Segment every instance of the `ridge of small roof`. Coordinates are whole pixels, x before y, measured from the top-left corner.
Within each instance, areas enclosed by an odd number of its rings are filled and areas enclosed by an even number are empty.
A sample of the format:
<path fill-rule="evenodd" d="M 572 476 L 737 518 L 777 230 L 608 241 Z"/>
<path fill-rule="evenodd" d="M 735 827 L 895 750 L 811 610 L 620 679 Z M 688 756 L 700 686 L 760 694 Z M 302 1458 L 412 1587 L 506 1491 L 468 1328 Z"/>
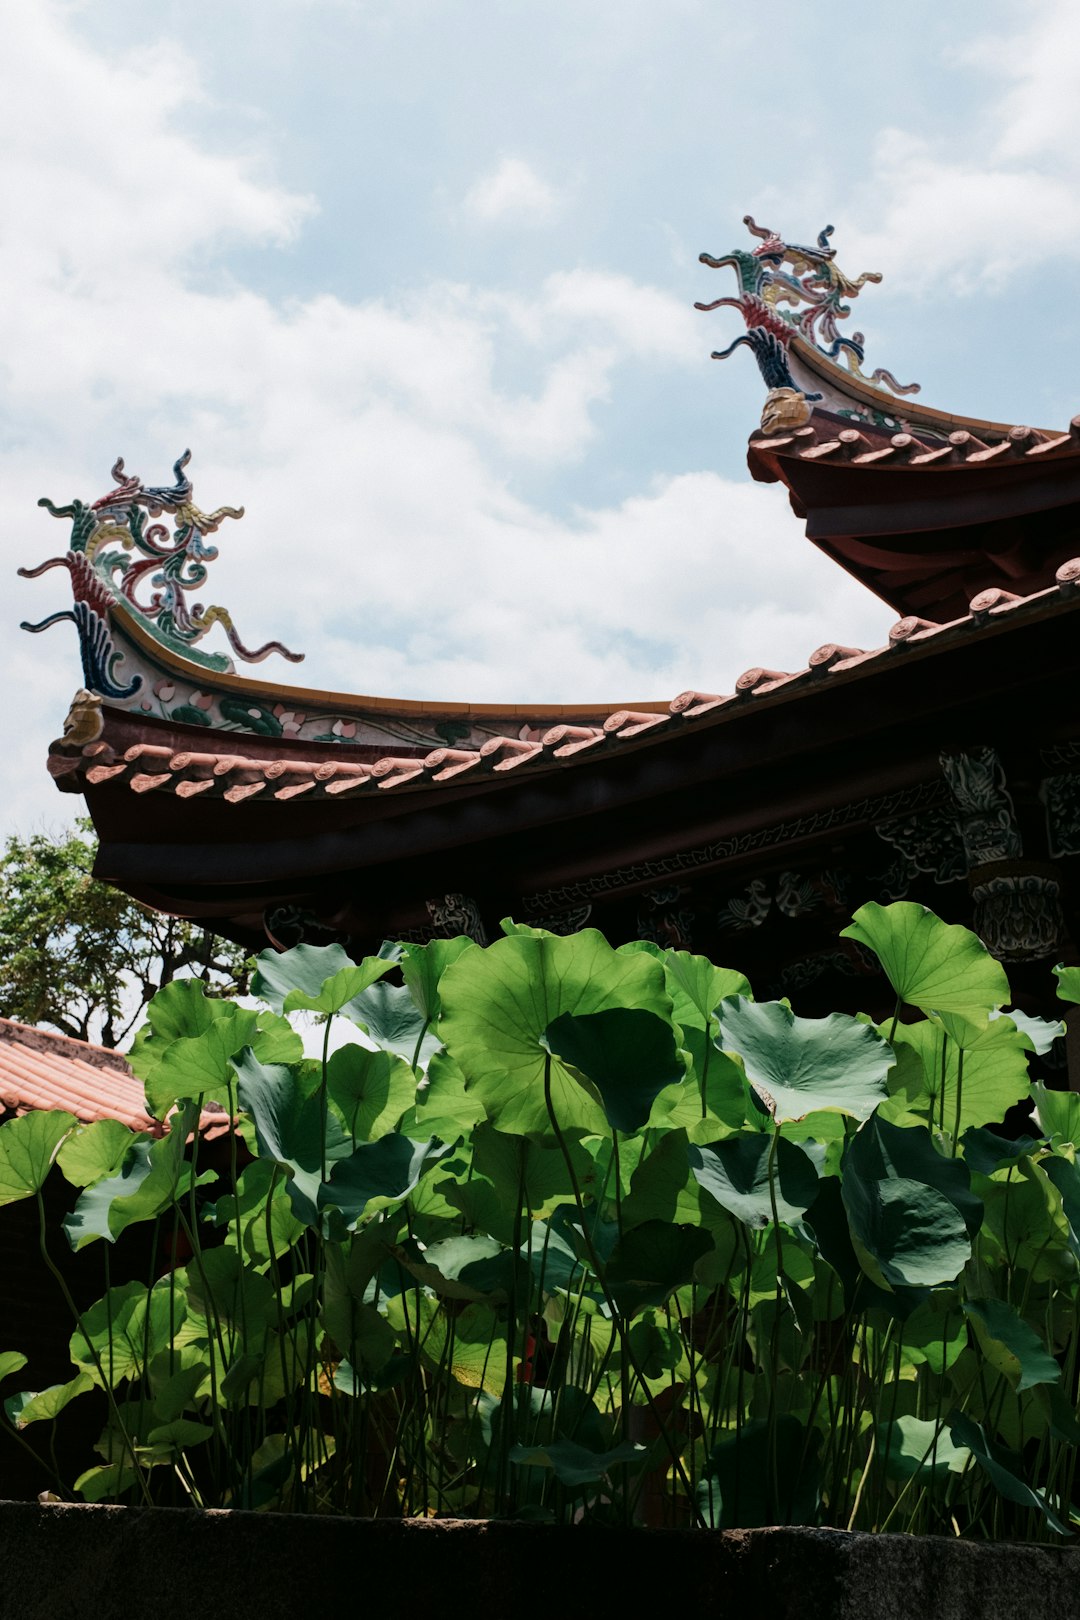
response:
<path fill-rule="evenodd" d="M 110 1119 L 117 1120 L 134 1131 L 163 1136 L 165 1127 L 146 1112 L 144 1087 L 121 1052 L 0 1017 L 0 1108 L 18 1114 L 39 1110 L 64 1110 L 84 1124 Z M 221 1134 L 228 1124 L 226 1115 L 205 1108 L 200 1118 L 200 1132 L 207 1140 Z"/>

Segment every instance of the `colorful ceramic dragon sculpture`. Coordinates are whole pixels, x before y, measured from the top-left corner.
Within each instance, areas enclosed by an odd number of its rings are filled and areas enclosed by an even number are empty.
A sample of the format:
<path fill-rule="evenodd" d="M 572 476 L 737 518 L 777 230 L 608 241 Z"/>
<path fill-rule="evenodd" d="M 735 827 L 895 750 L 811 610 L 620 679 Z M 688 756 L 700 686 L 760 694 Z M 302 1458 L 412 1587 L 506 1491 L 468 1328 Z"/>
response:
<path fill-rule="evenodd" d="M 32 569 L 18 569 L 21 576 L 33 579 L 54 568 L 65 567 L 71 578 L 73 605 L 35 624 L 24 622 L 22 628 L 35 634 L 64 619 L 76 623 L 86 688 L 109 699 L 130 699 L 142 686 L 142 676 L 135 672 L 126 683 L 116 674 L 122 657 L 113 640 L 110 617 L 113 606 L 120 603 L 154 640 L 210 670 L 221 672 L 232 668 L 227 656 L 197 652 L 195 646 L 216 622 L 221 624 L 236 655 L 246 662 L 259 662 L 275 651 L 294 663 L 303 658 L 274 640 L 253 651 L 243 645 L 226 608 L 189 603 L 187 594 L 205 583 L 208 564 L 218 556 L 217 547 L 205 543 L 226 518 L 241 519 L 244 508 L 221 507 L 207 514 L 194 505 L 192 485 L 185 472 L 191 454 L 186 450 L 174 465 L 174 485 L 149 488 L 125 471 L 123 459 L 118 459 L 110 472 L 116 486 L 90 505 L 76 500 L 62 507 L 43 497 L 39 503 L 55 517 L 71 519 L 72 527 L 68 551 Z M 163 524 L 146 522 L 167 512 L 173 519 L 173 532 Z"/>
<path fill-rule="evenodd" d="M 834 227 L 826 225 L 813 247 L 787 242 L 773 231 L 760 226 L 748 214 L 743 221 L 760 245 L 749 251 L 739 248 L 719 257 L 702 252 L 699 261 L 713 268 L 733 267 L 739 280 L 739 295 L 694 305 L 701 312 L 730 306 L 741 311 L 748 330 L 723 350 L 713 352 L 714 359 L 725 359 L 741 346 L 751 348 L 768 389 L 788 391 L 806 401 L 821 400 L 820 393 L 806 392 L 792 374 L 789 362 L 792 339 L 799 338 L 831 362 L 845 361 L 851 374 L 866 384 L 890 389 L 896 396 L 918 393 L 919 384 L 901 385 L 890 372 L 880 367 L 867 377 L 861 369 L 865 354 L 863 333 L 841 334 L 838 323 L 850 318 L 852 301 L 867 282 L 881 282 L 879 272 L 865 272 L 853 280 L 835 263 L 836 250 L 829 245 Z"/>

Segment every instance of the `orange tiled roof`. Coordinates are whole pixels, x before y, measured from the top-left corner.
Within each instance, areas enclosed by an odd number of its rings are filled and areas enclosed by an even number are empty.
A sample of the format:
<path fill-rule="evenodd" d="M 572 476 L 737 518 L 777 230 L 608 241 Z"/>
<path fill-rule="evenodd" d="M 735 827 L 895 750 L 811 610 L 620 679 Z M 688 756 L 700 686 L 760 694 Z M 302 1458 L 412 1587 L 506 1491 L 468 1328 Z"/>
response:
<path fill-rule="evenodd" d="M 0 1106 L 19 1115 L 34 1110 L 67 1110 L 83 1123 L 115 1118 L 133 1130 L 163 1135 L 163 1126 L 147 1114 L 143 1087 L 120 1052 L 0 1018 Z M 201 1131 L 209 1137 L 221 1133 L 223 1116 L 207 1111 L 200 1120 Z"/>

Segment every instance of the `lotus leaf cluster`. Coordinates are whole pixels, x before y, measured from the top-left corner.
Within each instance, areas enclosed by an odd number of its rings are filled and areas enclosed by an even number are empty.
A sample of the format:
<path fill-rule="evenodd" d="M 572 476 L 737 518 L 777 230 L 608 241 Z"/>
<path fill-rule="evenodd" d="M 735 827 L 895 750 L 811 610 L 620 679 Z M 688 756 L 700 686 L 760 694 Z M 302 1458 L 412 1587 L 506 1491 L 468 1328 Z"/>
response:
<path fill-rule="evenodd" d="M 71 1313 L 69 1381 L 6 1396 L 3 1429 L 51 1472 L 56 1424 L 98 1436 L 82 1472 L 51 1487 L 84 1500 L 386 1515 L 505 1517 L 722 1528 L 787 1523 L 1057 1540 L 1079 1525 L 1077 1416 L 1080 1277 L 1080 1097 L 1031 1081 L 1029 1059 L 1052 1050 L 1064 1027 L 1011 1011 L 1007 975 L 974 935 L 911 903 L 863 906 L 845 934 L 876 955 L 896 1001 L 889 1017 L 802 1017 L 785 1001 L 759 1002 L 740 973 L 642 941 L 615 949 L 594 929 L 564 937 L 512 924 L 487 948 L 464 938 L 392 946 L 357 964 L 335 945 L 263 954 L 252 987 L 262 1011 L 209 996 L 198 980 L 172 982 L 154 1000 L 131 1055 L 159 1133 L 35 1112 L 0 1126 L 0 1202 L 38 1201 L 42 1257 Z M 125 1232 L 148 1227 L 149 1274 L 110 1284 L 88 1310 L 71 1298 L 56 1245 L 121 1257 Z M 42 1189 L 51 1174 L 71 1187 L 63 1235 L 49 1229 Z M 210 1104 L 225 1112 L 227 1153 L 210 1162 L 198 1122 Z M 309 1056 L 291 1014 L 315 1018 L 322 1055 Z M 1059 971 L 1061 998 L 1080 1002 L 1080 970 Z M 0 1352 L 0 1376 L 14 1386 L 25 1359 Z"/>

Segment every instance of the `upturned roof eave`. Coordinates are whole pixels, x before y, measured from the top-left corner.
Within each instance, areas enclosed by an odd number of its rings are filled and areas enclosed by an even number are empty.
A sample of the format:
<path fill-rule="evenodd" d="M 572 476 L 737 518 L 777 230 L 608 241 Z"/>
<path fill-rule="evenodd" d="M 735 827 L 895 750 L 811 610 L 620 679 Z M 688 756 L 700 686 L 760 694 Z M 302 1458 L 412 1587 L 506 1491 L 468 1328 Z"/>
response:
<path fill-rule="evenodd" d="M 583 720 L 608 714 L 618 707 L 658 713 L 666 711 L 667 701 L 646 700 L 629 703 L 533 704 L 391 698 L 279 683 L 236 673 L 212 671 L 183 657 L 149 634 L 119 600 L 110 607 L 116 626 L 162 671 L 202 686 L 298 708 L 326 707 L 360 716 L 370 714 L 411 719 L 421 716 L 432 718 L 519 721 L 543 720 L 553 724 L 565 719 Z"/>

